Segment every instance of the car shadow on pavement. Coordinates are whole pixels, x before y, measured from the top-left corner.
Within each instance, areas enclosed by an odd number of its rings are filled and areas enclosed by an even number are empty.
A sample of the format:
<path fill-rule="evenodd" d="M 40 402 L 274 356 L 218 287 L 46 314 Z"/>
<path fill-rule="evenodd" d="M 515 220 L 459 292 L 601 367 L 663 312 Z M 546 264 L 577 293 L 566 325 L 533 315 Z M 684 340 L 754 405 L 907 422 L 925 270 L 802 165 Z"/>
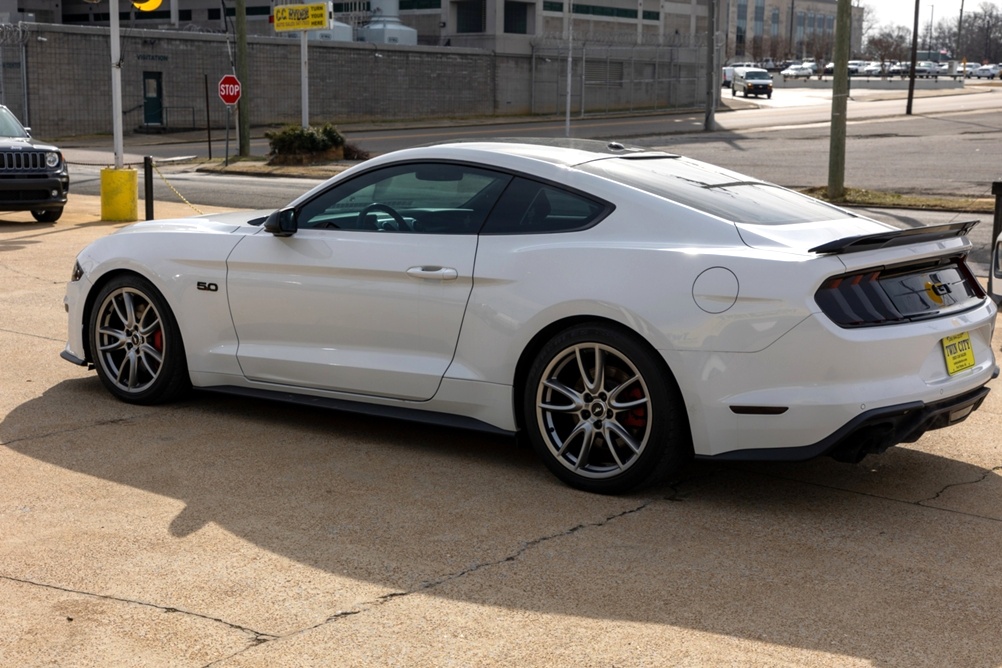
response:
<path fill-rule="evenodd" d="M 537 613 L 662 625 L 862 659 L 876 665 L 1000 665 L 1002 656 L 997 634 L 1001 591 L 997 556 L 1002 537 L 1002 482 L 992 470 L 903 446 L 853 466 L 826 459 L 784 465 L 695 463 L 674 484 L 624 497 L 594 496 L 563 487 L 514 439 L 203 393 L 175 405 L 151 408 L 126 405 L 109 398 L 95 377 L 63 381 L 13 409 L 0 423 L 0 440 L 6 448 L 47 465 L 45 477 L 24 493 L 40 508 L 19 523 L 25 554 L 12 550 L 8 570 L 25 560 L 59 560 L 83 573 L 100 567 L 95 554 L 145 551 L 122 575 L 140 589 L 182 568 L 175 583 L 162 584 L 179 599 L 165 602 L 180 609 L 197 608 L 206 591 L 224 588 L 235 577 L 233 560 L 264 561 L 253 590 L 239 589 L 275 608 L 281 596 L 297 596 L 295 582 L 270 590 L 275 561 L 289 560 L 337 578 L 315 580 L 320 618 L 334 614 L 338 578 L 367 582 L 398 597 L 414 593 Z M 90 519 L 71 548 L 42 540 L 70 507 Z M 241 540 L 224 558 L 191 538 L 216 526 Z M 973 508 L 996 508 L 994 516 L 983 516 Z M 976 497 L 950 500 L 951 493 Z"/>

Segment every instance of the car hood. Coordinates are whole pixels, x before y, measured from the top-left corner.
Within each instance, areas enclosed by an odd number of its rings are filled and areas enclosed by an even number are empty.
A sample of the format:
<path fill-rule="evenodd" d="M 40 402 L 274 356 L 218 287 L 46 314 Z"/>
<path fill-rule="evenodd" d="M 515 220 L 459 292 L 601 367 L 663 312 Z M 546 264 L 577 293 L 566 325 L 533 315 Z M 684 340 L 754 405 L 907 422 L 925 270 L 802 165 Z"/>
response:
<path fill-rule="evenodd" d="M 119 230 L 114 234 L 128 234 L 170 232 L 216 233 L 232 233 L 240 230 L 251 231 L 258 229 L 265 218 L 270 214 L 272 210 L 256 210 L 213 213 L 189 218 L 161 219 L 138 222 Z"/>
<path fill-rule="evenodd" d="M 30 149 L 46 151 L 58 151 L 59 149 L 53 145 L 38 141 L 32 138 L 6 137 L 0 137 L 0 150 L 11 150 Z"/>

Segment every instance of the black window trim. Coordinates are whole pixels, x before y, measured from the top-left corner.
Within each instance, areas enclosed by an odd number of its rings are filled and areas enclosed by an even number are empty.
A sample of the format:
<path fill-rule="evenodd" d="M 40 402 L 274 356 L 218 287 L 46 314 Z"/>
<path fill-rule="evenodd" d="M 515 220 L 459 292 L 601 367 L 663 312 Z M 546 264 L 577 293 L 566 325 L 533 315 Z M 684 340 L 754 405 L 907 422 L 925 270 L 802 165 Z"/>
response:
<path fill-rule="evenodd" d="M 498 196 L 478 229 L 468 234 L 480 236 L 503 236 L 575 233 L 592 228 L 610 215 L 617 208 L 613 203 L 555 180 L 544 178 L 516 170 L 501 168 L 472 161 L 442 158 L 420 159 L 415 158 L 376 165 L 357 172 L 347 179 L 334 181 L 326 188 L 319 191 L 312 197 L 297 203 L 295 207 L 297 219 L 303 207 L 332 190 L 373 172 L 387 168 L 404 166 L 412 164 L 444 164 L 470 167 L 505 175 L 511 178 Z M 600 205 L 604 209 L 587 224 L 572 229 L 512 232 L 508 231 L 494 233 L 484 232 L 484 228 L 491 217 L 497 204 L 511 185 L 515 178 L 522 178 L 565 191 Z"/>

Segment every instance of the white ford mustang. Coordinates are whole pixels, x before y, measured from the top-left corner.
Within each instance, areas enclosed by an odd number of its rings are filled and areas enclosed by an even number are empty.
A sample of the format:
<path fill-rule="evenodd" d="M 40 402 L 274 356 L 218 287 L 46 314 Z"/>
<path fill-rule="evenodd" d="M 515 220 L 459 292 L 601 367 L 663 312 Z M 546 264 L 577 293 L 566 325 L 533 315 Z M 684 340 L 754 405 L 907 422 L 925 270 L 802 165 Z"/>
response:
<path fill-rule="evenodd" d="M 619 493 L 669 477 L 690 458 L 801 460 L 825 454 L 851 462 L 963 419 L 982 402 L 998 369 L 990 345 L 997 310 L 967 266 L 969 223 L 899 230 L 771 184 L 679 156 L 596 142 L 559 140 L 550 142 L 464 142 L 399 151 L 359 164 L 270 214 L 229 214 L 139 223 L 96 241 L 80 253 L 66 295 L 70 329 L 64 359 L 95 368 L 107 390 L 126 402 L 150 404 L 174 399 L 192 387 L 524 435 L 551 471 L 570 485 L 595 492 Z"/>

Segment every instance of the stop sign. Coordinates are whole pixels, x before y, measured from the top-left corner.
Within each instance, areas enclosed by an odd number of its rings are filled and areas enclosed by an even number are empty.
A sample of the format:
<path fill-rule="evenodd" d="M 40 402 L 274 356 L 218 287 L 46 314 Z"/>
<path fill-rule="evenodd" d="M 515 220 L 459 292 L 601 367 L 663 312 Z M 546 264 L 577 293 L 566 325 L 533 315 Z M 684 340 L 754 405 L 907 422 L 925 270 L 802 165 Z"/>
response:
<path fill-rule="evenodd" d="M 218 85 L 218 93 L 221 100 L 228 105 L 233 105 L 237 103 L 241 95 L 241 85 L 237 77 L 231 74 L 227 74 L 222 77 Z"/>

